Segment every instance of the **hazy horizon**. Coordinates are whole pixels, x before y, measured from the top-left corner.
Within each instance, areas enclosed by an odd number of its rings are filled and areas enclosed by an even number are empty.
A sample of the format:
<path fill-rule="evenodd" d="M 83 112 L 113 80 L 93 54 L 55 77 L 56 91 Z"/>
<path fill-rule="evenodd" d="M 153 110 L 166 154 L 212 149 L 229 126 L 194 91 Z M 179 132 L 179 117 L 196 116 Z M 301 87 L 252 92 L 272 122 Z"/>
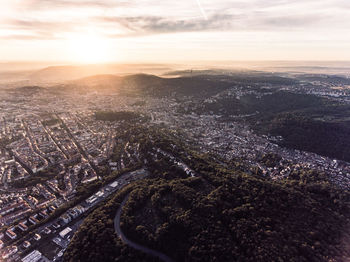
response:
<path fill-rule="evenodd" d="M 4 66 L 9 71 L 13 70 L 38 69 L 42 69 L 48 67 L 77 67 L 100 66 L 118 66 L 141 65 L 151 66 L 178 65 L 186 65 L 190 68 L 192 66 L 217 67 L 236 67 L 247 66 L 247 70 L 250 66 L 256 67 L 271 67 L 269 66 L 278 67 L 350 67 L 350 60 L 340 61 L 342 60 L 219 60 L 177 61 L 167 63 L 165 62 L 139 61 L 119 62 L 91 63 L 60 61 L 34 61 L 27 60 L 29 61 L 14 60 L 12 61 L 0 60 L 0 72 Z"/>

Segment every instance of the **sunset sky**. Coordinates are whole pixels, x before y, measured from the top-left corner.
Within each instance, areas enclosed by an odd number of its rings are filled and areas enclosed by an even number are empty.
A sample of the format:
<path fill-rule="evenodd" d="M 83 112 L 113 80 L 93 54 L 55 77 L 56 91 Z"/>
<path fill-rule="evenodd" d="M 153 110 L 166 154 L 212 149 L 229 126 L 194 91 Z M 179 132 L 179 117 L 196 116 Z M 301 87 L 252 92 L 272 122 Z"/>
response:
<path fill-rule="evenodd" d="M 82 63 L 119 62 L 169 62 L 198 60 L 350 60 L 350 0 L 185 0 L 136 0 L 132 1 L 124 0 L 0 0 L 0 61 L 62 61 Z"/>

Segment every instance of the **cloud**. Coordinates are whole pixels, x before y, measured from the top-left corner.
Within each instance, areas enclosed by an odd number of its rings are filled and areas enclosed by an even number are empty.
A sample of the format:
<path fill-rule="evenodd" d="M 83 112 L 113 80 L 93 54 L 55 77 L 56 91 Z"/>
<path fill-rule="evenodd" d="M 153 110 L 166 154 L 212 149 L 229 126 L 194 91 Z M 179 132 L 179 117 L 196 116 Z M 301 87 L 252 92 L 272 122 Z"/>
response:
<path fill-rule="evenodd" d="M 307 15 L 270 16 L 262 12 L 258 12 L 247 16 L 243 15 L 225 14 L 223 13 L 210 15 L 207 20 L 201 17 L 190 19 L 170 19 L 166 17 L 156 16 L 121 17 L 100 17 L 96 19 L 107 24 L 115 24 L 124 27 L 127 31 L 125 36 L 131 36 L 166 33 L 189 32 L 216 31 L 252 31 L 271 30 L 273 31 L 287 29 L 291 30 L 303 28 L 319 24 L 328 18 L 328 17 L 316 14 L 311 16 Z"/>
<path fill-rule="evenodd" d="M 170 19 L 165 17 L 157 16 L 149 16 L 127 17 L 113 17 L 115 18 L 107 17 L 102 17 L 98 18 L 98 20 L 109 23 L 116 23 L 126 28 L 131 32 L 144 34 L 161 33 L 189 32 L 196 31 L 224 30 L 231 29 L 233 22 L 238 19 L 234 15 L 224 14 L 216 14 L 211 16 L 206 19 L 201 18 L 201 17 L 193 19 Z"/>
<path fill-rule="evenodd" d="M 27 9 L 34 10 L 52 8 L 84 8 L 88 7 L 99 8 L 105 8 L 125 6 L 129 5 L 130 3 L 129 1 L 103 0 L 98 1 L 94 0 L 84 0 L 86 1 L 80 0 L 29 0 L 25 2 L 24 2 L 21 6 Z"/>
<path fill-rule="evenodd" d="M 329 19 L 329 16 L 324 15 L 320 14 L 289 14 L 281 16 L 281 15 L 270 14 L 266 14 L 263 12 L 258 12 L 253 15 L 254 19 L 250 19 L 246 21 L 246 28 L 244 29 L 251 30 L 280 30 L 287 29 L 291 30 L 302 29 L 307 29 L 311 27 L 317 26 L 323 23 Z"/>
<path fill-rule="evenodd" d="M 209 19 L 204 19 L 195 0 L 177 1 L 165 0 L 161 2 L 154 0 L 84 0 L 19 0 L 11 3 L 12 12 L 6 19 L 5 15 L 0 16 L 0 29 L 10 30 L 14 31 L 7 36 L 13 38 L 17 36 L 21 39 L 31 36 L 44 39 L 53 39 L 68 33 L 74 33 L 83 32 L 92 28 L 100 34 L 111 37 L 136 36 L 156 34 L 186 32 L 241 31 L 312 30 L 316 28 L 341 29 L 347 29 L 350 23 L 347 17 L 349 4 L 347 0 L 268 0 L 264 1 L 258 0 L 219 0 L 214 2 L 210 0 L 200 0 Z M 21 4 L 12 4 L 19 1 Z"/>
<path fill-rule="evenodd" d="M 55 21 L 42 21 L 34 19 L 30 19 L 26 20 L 22 19 L 12 19 L 7 21 L 8 25 L 7 26 L 8 31 L 13 31 L 9 34 L 1 37 L 1 38 L 22 40 L 57 39 L 59 38 L 60 32 L 66 32 L 68 27 L 70 31 L 75 31 L 78 27 L 82 25 L 82 23 L 76 24 L 78 23 L 72 23 L 68 21 L 57 22 Z"/>
<path fill-rule="evenodd" d="M 42 40 L 51 39 L 55 39 L 57 38 L 53 35 L 51 35 L 43 34 L 45 35 L 39 34 L 28 35 L 24 34 L 8 34 L 10 35 L 2 36 L 1 35 L 1 40 Z"/>

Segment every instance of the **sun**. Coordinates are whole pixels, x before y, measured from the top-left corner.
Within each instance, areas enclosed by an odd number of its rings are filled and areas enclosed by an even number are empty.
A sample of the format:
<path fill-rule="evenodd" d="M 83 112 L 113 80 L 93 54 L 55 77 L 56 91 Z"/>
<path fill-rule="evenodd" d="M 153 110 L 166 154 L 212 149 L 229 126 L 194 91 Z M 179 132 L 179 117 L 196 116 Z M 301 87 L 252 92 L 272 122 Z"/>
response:
<path fill-rule="evenodd" d="M 71 60 L 81 63 L 100 63 L 107 62 L 110 58 L 110 52 L 109 41 L 105 38 L 95 35 L 76 35 L 68 39 L 68 44 L 70 52 Z"/>

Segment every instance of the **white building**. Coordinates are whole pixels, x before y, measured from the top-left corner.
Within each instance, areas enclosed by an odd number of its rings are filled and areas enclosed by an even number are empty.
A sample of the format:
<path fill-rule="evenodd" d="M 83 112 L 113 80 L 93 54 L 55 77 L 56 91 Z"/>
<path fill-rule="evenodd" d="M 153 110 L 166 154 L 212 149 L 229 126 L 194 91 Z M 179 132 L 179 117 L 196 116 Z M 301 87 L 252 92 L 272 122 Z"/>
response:
<path fill-rule="evenodd" d="M 29 254 L 23 258 L 22 259 L 21 261 L 24 262 L 35 262 L 39 261 L 42 257 L 41 251 L 40 253 L 38 250 L 35 250 L 33 251 Z"/>
<path fill-rule="evenodd" d="M 59 233 L 59 235 L 62 237 L 60 238 L 64 238 L 67 234 L 71 232 L 73 230 L 69 227 L 66 228 Z"/>

